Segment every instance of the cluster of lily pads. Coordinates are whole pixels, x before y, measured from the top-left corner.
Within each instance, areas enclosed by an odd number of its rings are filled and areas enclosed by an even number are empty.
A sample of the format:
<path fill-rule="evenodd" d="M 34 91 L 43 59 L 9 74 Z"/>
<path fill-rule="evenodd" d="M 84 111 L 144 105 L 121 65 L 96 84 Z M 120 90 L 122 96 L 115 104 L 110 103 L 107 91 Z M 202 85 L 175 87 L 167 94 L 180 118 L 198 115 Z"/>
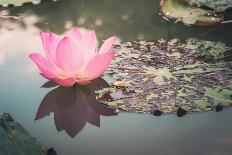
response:
<path fill-rule="evenodd" d="M 232 105 L 231 95 L 232 93 L 232 63 L 229 61 L 224 59 L 222 51 L 225 51 L 224 45 L 217 43 L 215 49 L 211 48 L 211 42 L 192 40 L 188 40 L 182 43 L 179 39 L 167 40 L 162 39 L 157 41 L 140 41 L 128 42 L 115 46 L 117 52 L 117 56 L 108 70 L 106 77 L 111 82 L 111 86 L 97 91 L 96 92 L 98 100 L 107 105 L 124 111 L 147 113 L 151 113 L 156 115 L 177 113 L 179 115 L 180 112 L 184 114 L 187 112 L 200 112 L 212 110 L 220 110 L 224 107 Z M 208 52 L 215 53 L 214 51 L 219 52 L 222 58 L 211 61 L 207 61 L 201 58 Z M 211 53 L 212 58 L 218 57 Z M 227 55 L 227 59 L 232 57 Z"/>

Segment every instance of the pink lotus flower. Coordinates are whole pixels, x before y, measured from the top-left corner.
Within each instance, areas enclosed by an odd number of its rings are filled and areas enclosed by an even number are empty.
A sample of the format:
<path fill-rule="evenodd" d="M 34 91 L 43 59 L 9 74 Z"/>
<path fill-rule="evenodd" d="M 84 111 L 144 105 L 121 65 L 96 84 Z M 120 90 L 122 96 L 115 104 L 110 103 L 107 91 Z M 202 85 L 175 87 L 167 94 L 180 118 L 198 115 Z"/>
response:
<path fill-rule="evenodd" d="M 97 78 L 102 75 L 109 66 L 115 54 L 115 53 L 111 48 L 116 38 L 112 37 L 106 40 L 101 47 L 100 50 L 95 49 L 97 44 L 95 31 L 90 31 L 84 34 L 77 29 L 79 28 L 73 27 L 63 38 L 53 33 L 49 33 L 41 32 L 41 37 L 46 54 L 46 58 L 41 55 L 37 53 L 33 53 L 28 56 L 36 63 L 36 64 L 44 77 L 55 82 L 60 85 L 65 86 L 71 86 L 77 83 L 83 85 L 89 84 L 93 80 Z"/>

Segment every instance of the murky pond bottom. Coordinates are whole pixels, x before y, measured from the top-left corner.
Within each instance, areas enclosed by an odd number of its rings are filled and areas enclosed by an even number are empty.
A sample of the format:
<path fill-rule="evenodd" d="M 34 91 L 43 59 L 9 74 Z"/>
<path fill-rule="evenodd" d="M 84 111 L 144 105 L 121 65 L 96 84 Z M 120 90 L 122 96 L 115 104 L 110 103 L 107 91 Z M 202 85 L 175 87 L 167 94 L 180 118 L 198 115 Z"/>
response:
<path fill-rule="evenodd" d="M 80 133 L 72 138 L 64 131 L 57 132 L 57 127 L 54 121 L 54 114 L 52 113 L 40 120 L 34 121 L 37 111 L 42 100 L 46 94 L 52 90 L 51 88 L 39 88 L 47 81 L 38 74 L 38 70 L 27 57 L 28 52 L 43 52 L 39 35 L 39 31 L 52 31 L 61 34 L 74 25 L 87 29 L 96 29 L 98 37 L 100 42 L 104 39 L 112 35 L 117 35 L 121 41 L 131 41 L 139 39 L 143 39 L 154 40 L 162 38 L 175 38 L 186 39 L 190 37 L 195 37 L 201 39 L 224 42 L 228 45 L 232 46 L 232 39 L 230 34 L 232 33 L 231 25 L 227 24 L 214 27 L 191 27 L 164 21 L 158 14 L 158 0 L 110 1 L 102 0 L 95 2 L 87 0 L 65 0 L 56 2 L 43 2 L 42 4 L 33 6 L 29 5 L 16 8 L 9 8 L 10 14 L 15 15 L 21 14 L 24 17 L 20 20 L 1 20 L 0 37 L 0 106 L 1 112 L 8 112 L 20 123 L 35 137 L 44 144 L 54 148 L 59 155 L 106 155 L 110 154 L 114 155 L 136 155 L 147 154 L 170 155 L 220 155 L 230 155 L 232 151 L 232 125 L 231 121 L 232 113 L 232 109 L 229 108 L 217 113 L 214 111 L 204 113 L 190 114 L 180 118 L 174 115 L 169 115 L 157 117 L 152 115 L 133 113 L 120 113 L 116 116 L 107 117 L 103 116 L 100 117 L 100 128 L 88 123 Z"/>

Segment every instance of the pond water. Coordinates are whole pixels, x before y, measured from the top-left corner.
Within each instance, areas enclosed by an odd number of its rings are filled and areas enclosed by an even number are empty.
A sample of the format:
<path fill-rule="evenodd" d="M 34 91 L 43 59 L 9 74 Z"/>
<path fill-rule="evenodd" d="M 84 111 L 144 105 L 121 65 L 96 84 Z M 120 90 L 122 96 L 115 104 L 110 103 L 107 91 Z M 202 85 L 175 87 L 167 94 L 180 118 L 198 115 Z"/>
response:
<path fill-rule="evenodd" d="M 185 39 L 191 37 L 195 37 L 201 39 L 225 42 L 228 45 L 232 46 L 232 33 L 231 24 L 209 27 L 190 27 L 165 21 L 158 15 L 159 11 L 159 0 L 100 0 L 96 1 L 86 0 L 64 0 L 56 2 L 45 1 L 39 5 L 29 5 L 9 9 L 11 15 L 16 15 L 21 14 L 23 18 L 16 20 L 0 20 L 0 70 L 1 74 L 0 79 L 0 111 L 9 113 L 30 132 L 33 136 L 46 145 L 55 149 L 58 155 L 106 155 L 110 154 L 135 155 L 146 154 L 169 155 L 219 155 L 231 155 L 232 149 L 232 122 L 231 124 L 232 111 L 231 107 L 218 113 L 214 112 L 198 113 L 189 114 L 180 118 L 174 115 L 169 115 L 157 117 L 152 115 L 133 113 L 120 113 L 116 116 L 102 116 L 100 121 L 101 127 L 99 128 L 90 124 L 86 124 L 81 132 L 72 138 L 65 131 L 57 132 L 54 120 L 54 114 L 35 121 L 34 121 L 37 111 L 44 96 L 54 88 L 40 88 L 47 80 L 39 75 L 37 69 L 27 56 L 29 52 L 42 52 L 43 50 L 39 35 L 39 31 L 51 31 L 61 34 L 72 26 L 78 26 L 84 29 L 96 29 L 97 34 L 100 42 L 104 39 L 112 35 L 118 36 L 122 42 L 143 39 L 153 40 L 161 38 L 176 38 Z M 67 117 L 62 121 L 74 121 L 65 123 L 71 126 L 76 124 L 75 119 L 66 119 L 80 115 L 75 115 L 76 111 L 74 109 L 73 115 Z M 113 115 L 112 113 L 108 113 L 104 111 L 101 115 Z M 227 12 L 227 18 L 231 18 L 231 12 Z M 87 96 L 82 97 L 83 100 L 88 100 Z"/>

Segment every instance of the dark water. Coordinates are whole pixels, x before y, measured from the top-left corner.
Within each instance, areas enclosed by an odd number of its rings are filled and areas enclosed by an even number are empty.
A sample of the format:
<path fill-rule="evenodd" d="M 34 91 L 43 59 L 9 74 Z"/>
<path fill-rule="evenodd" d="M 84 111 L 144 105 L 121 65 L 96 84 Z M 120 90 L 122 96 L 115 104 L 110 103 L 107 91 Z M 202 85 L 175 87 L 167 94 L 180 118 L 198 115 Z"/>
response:
<path fill-rule="evenodd" d="M 99 116 L 89 118 L 96 118 L 91 122 L 97 126 L 86 124 L 81 132 L 72 139 L 65 131 L 57 132 L 54 120 L 54 114 L 52 113 L 45 118 L 34 121 L 39 105 L 46 94 L 52 90 L 52 88 L 39 88 L 47 81 L 39 75 L 37 69 L 27 56 L 29 52 L 43 52 L 42 45 L 39 36 L 39 31 L 53 31 L 60 34 L 64 33 L 70 26 L 74 25 L 88 29 L 96 29 L 100 41 L 112 35 L 117 35 L 123 41 L 130 41 L 143 38 L 147 39 L 170 38 L 179 38 L 184 39 L 190 37 L 196 37 L 202 39 L 218 41 L 222 41 L 232 46 L 232 25 L 230 24 L 205 28 L 193 27 L 188 27 L 181 24 L 174 24 L 165 22 L 158 14 L 158 6 L 159 2 L 154 0 L 101 0 L 96 1 L 86 0 L 64 0 L 56 2 L 44 2 L 40 5 L 32 6 L 31 5 L 9 9 L 12 15 L 22 14 L 24 18 L 20 20 L 0 20 L 0 26 L 0 106 L 1 112 L 8 112 L 29 131 L 32 135 L 45 144 L 55 149 L 59 155 L 138 155 L 145 154 L 168 155 L 232 155 L 232 109 L 230 108 L 218 113 L 212 112 L 194 114 L 190 114 L 180 118 L 173 115 L 157 117 L 151 115 L 132 113 L 120 113 L 116 116 L 101 116 L 100 128 L 97 127 L 99 122 Z M 78 112 L 79 107 L 77 107 L 77 111 L 73 110 L 73 116 L 59 117 L 65 122 L 62 127 L 66 129 L 69 134 L 80 130 L 71 128 L 78 122 L 73 117 L 81 117 Z M 86 104 L 82 107 L 87 107 L 89 98 L 83 94 L 79 100 Z M 98 112 L 102 115 L 112 115 L 104 110 Z M 48 108 L 47 113 L 56 111 Z M 98 108 L 89 108 L 95 110 Z M 64 114 L 58 116 L 67 116 Z"/>

